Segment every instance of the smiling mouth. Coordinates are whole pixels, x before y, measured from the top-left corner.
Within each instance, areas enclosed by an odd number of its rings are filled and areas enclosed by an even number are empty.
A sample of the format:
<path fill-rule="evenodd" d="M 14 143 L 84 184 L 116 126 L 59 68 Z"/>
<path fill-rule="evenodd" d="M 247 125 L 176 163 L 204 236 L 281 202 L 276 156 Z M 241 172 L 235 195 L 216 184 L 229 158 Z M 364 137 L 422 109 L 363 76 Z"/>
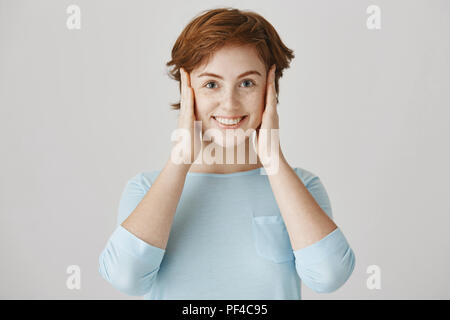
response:
<path fill-rule="evenodd" d="M 214 120 L 219 126 L 219 127 L 226 128 L 235 128 L 239 127 L 242 122 L 249 116 L 246 115 L 241 117 L 231 119 L 229 118 L 223 118 L 219 116 L 212 116 L 212 117 Z"/>

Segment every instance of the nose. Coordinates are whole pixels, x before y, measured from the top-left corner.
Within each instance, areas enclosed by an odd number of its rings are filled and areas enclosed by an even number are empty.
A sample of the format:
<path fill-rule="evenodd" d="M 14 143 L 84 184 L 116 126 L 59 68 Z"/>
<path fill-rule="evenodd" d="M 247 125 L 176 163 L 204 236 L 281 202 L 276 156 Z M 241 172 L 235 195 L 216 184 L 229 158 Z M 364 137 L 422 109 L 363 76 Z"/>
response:
<path fill-rule="evenodd" d="M 229 88 L 229 89 L 225 91 L 222 97 L 222 106 L 224 110 L 231 111 L 239 110 L 241 107 L 240 100 L 236 91 L 235 88 Z"/>

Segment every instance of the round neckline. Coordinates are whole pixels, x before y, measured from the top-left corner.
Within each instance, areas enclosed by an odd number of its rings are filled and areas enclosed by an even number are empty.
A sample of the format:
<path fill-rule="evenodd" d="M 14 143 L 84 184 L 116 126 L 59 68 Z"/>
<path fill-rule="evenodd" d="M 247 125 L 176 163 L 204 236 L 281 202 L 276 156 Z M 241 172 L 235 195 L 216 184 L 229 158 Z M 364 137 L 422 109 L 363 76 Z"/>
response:
<path fill-rule="evenodd" d="M 190 176 L 199 176 L 218 177 L 222 178 L 249 175 L 253 175 L 260 174 L 261 170 L 264 170 L 264 167 L 254 169 L 245 171 L 234 172 L 230 173 L 210 173 L 192 172 L 188 172 L 187 175 Z"/>

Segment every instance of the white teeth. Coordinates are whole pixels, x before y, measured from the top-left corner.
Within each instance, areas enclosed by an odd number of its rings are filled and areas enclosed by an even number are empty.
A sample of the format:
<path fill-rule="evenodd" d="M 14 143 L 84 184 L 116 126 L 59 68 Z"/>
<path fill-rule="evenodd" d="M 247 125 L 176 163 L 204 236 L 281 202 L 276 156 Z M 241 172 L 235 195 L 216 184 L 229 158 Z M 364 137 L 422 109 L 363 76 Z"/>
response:
<path fill-rule="evenodd" d="M 230 119 L 215 117 L 216 120 L 222 124 L 229 125 L 234 125 L 240 122 L 244 117 L 242 117 L 235 119 Z"/>

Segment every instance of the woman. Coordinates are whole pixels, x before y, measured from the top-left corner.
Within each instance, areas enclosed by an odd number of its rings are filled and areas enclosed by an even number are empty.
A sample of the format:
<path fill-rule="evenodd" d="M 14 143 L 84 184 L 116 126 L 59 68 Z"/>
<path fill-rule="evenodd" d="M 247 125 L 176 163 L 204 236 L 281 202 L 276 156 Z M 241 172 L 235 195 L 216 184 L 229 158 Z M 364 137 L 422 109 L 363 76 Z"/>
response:
<path fill-rule="evenodd" d="M 175 66 L 170 74 L 180 83 L 181 101 L 172 107 L 180 110 L 178 128 L 189 140 L 190 144 L 177 143 L 162 171 L 143 172 L 137 175 L 128 182 L 123 192 L 119 207 L 118 225 L 99 258 L 101 275 L 117 289 L 127 294 L 142 296 L 146 299 L 301 299 L 301 281 L 317 292 L 332 292 L 343 285 L 354 269 L 355 257 L 342 232 L 333 221 L 331 208 L 326 191 L 319 178 L 307 170 L 289 167 L 276 137 L 262 132 L 278 132 L 279 126 L 277 111 L 278 95 L 278 80 L 294 55 L 281 41 L 272 25 L 256 13 L 226 8 L 206 11 L 191 21 L 178 38 L 172 50 L 172 60 L 166 64 Z M 238 159 L 229 158 L 230 162 L 220 161 L 230 155 L 237 155 L 242 145 L 248 146 Z M 256 133 L 251 140 L 251 134 L 231 136 L 238 131 Z M 213 157 L 215 162 L 204 160 Z"/>

